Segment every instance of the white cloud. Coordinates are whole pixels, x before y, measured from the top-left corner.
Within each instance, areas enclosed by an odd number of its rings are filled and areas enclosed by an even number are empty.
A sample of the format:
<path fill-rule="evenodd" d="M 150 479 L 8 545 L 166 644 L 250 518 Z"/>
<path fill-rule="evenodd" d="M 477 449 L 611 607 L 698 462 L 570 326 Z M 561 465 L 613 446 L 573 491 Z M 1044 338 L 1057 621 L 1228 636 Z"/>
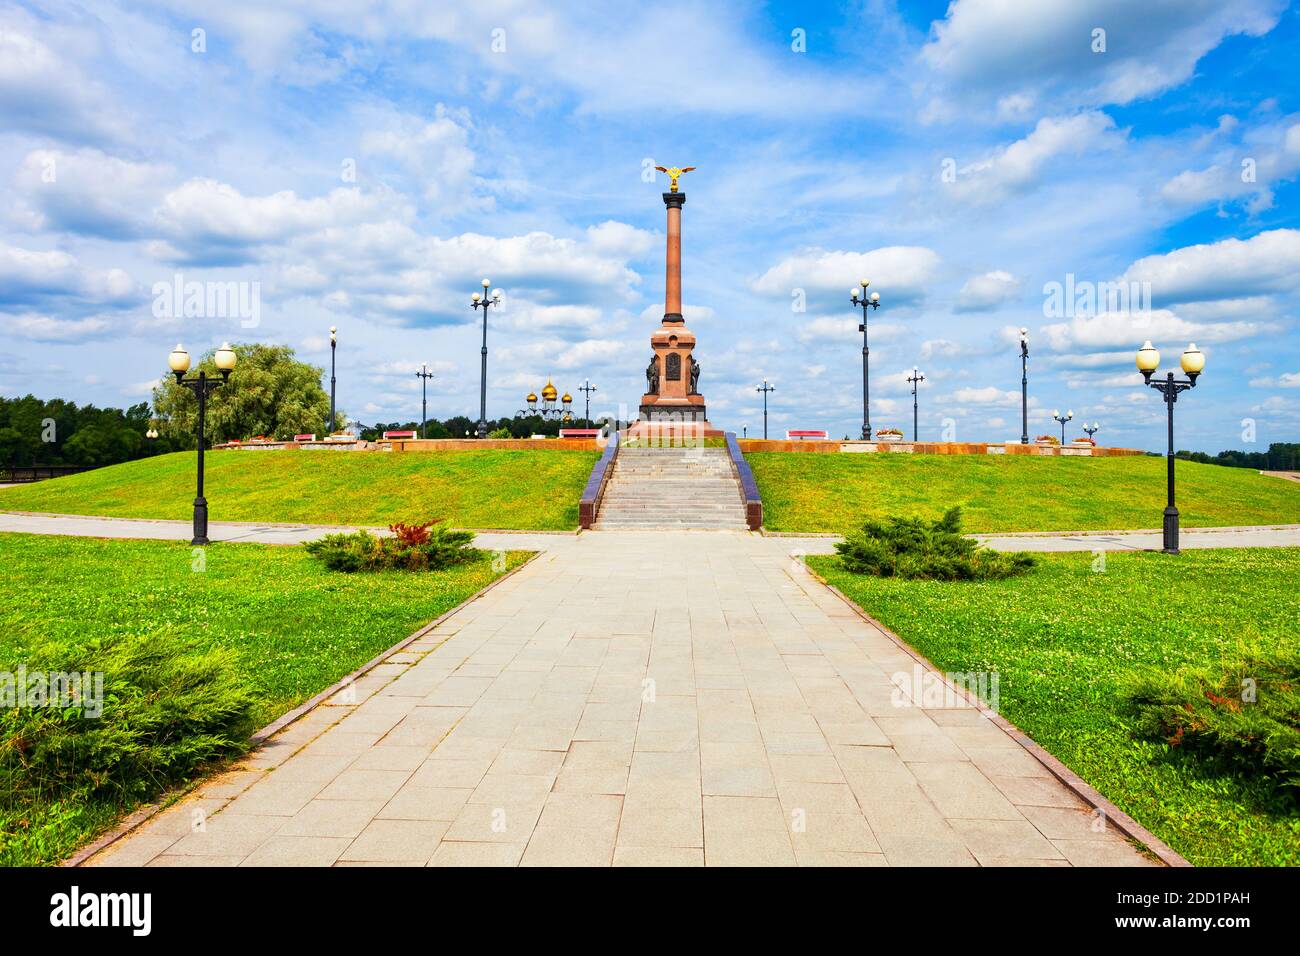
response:
<path fill-rule="evenodd" d="M 1248 212 L 1256 213 L 1272 206 L 1273 195 L 1270 186 L 1280 181 L 1292 178 L 1300 171 L 1300 123 L 1276 132 L 1277 142 L 1270 144 L 1257 143 L 1240 147 L 1231 158 L 1198 170 L 1185 170 L 1167 181 L 1160 189 L 1161 198 L 1174 205 L 1196 207 L 1215 202 L 1249 196 Z"/>
<path fill-rule="evenodd" d="M 1135 261 L 1122 276 L 1121 281 L 1151 282 L 1153 300 L 1169 304 L 1196 301 L 1246 297 L 1293 290 L 1300 284 L 1300 229 L 1279 229 L 1259 233 L 1247 240 L 1229 238 L 1213 243 L 1184 247 L 1166 254 L 1149 256 Z"/>
<path fill-rule="evenodd" d="M 1020 288 L 1020 281 L 1008 272 L 1001 270 L 996 270 L 969 279 L 963 286 L 959 294 L 955 311 L 962 312 L 981 311 L 994 308 L 1015 298 Z"/>
<path fill-rule="evenodd" d="M 1002 390 L 992 386 L 978 388 L 968 387 L 955 390 L 951 396 L 951 400 L 960 404 L 1004 406 L 1015 406 L 1021 404 L 1022 396 L 1019 391 Z"/>
<path fill-rule="evenodd" d="M 816 249 L 807 250 L 788 257 L 769 269 L 753 283 L 754 290 L 764 294 L 788 297 L 798 288 L 827 292 L 842 290 L 845 297 L 861 278 L 871 281 L 870 291 L 880 291 L 883 304 L 919 300 L 935 276 L 941 261 L 935 250 L 918 246 L 889 246 L 862 253 Z"/>
<path fill-rule="evenodd" d="M 1285 6 L 1284 0 L 1145 0 L 1141 4 L 1125 0 L 1036 0 L 1031 4 L 998 0 L 953 0 L 944 19 L 933 23 L 931 40 L 921 51 L 921 61 L 937 73 L 941 94 L 962 101 L 986 102 L 989 94 L 1001 94 L 1000 104 L 1017 104 L 1021 96 L 1068 106 L 1122 104 L 1162 91 L 1190 79 L 1199 59 L 1230 35 L 1260 36 L 1273 28 Z M 1094 52 L 1094 29 L 1104 29 L 1105 52 Z M 939 108 L 955 113 L 958 105 L 940 103 Z"/>
<path fill-rule="evenodd" d="M 16 186 L 39 215 L 41 226 L 56 230 L 114 238 L 131 238 L 143 234 L 150 224 L 150 213 L 175 174 L 171 167 L 160 164 L 127 161 L 93 148 L 85 148 L 75 151 L 33 149 L 24 159 L 15 177 Z"/>
<path fill-rule="evenodd" d="M 108 304 L 126 303 L 135 290 L 135 283 L 125 271 L 117 268 L 105 270 L 85 269 L 72 254 L 56 250 L 32 250 L 9 245 L 0 240 L 0 301 L 25 302 L 47 297 L 73 297 Z"/>
<path fill-rule="evenodd" d="M 126 128 L 113 97 L 109 96 L 100 82 L 87 78 L 74 62 L 58 55 L 45 40 L 55 38 L 38 36 L 41 32 L 58 33 L 58 28 L 37 20 L 19 9 L 10 8 L 0 15 L 0 112 L 6 127 L 78 142 L 93 142 L 123 138 Z"/>
<path fill-rule="evenodd" d="M 1167 310 L 1157 309 L 1142 313 L 1108 312 L 1093 316 L 1078 316 L 1067 322 L 1051 324 L 1041 328 L 1050 348 L 1059 351 L 1066 351 L 1079 346 L 1092 349 L 1101 349 L 1129 345 L 1135 351 L 1146 340 L 1166 343 L 1166 349 L 1192 341 L 1210 343 L 1234 341 L 1262 333 L 1273 327 L 1261 323 L 1243 322 L 1192 323 Z"/>
<path fill-rule="evenodd" d="M 1300 388 L 1300 372 L 1284 373 L 1275 378 L 1269 377 L 1256 378 L 1249 381 L 1249 385 L 1253 387 L 1276 388 Z"/>
<path fill-rule="evenodd" d="M 1070 116 L 1042 118 L 1027 136 L 995 151 L 983 159 L 958 169 L 955 182 L 948 184 L 946 194 L 975 203 L 992 203 L 1030 191 L 1042 181 L 1053 160 L 1063 156 L 1094 156 L 1099 152 L 1117 148 L 1125 139 L 1109 116 L 1097 111 L 1089 111 Z"/>
<path fill-rule="evenodd" d="M 0 327 L 8 335 L 39 342 L 69 342 L 76 343 L 91 339 L 100 338 L 114 329 L 114 324 L 107 319 L 99 316 L 76 319 L 64 319 L 42 314 L 26 314 L 12 315 L 0 314 Z"/>

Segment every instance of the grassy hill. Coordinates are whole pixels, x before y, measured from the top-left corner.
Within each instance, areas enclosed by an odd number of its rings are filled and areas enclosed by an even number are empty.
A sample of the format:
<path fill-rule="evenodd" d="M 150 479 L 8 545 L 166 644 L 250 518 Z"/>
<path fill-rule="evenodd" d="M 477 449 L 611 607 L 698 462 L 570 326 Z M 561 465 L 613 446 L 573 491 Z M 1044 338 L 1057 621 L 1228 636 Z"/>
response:
<path fill-rule="evenodd" d="M 592 452 L 547 450 L 487 450 L 481 451 L 395 454 L 351 452 L 210 452 L 206 457 L 206 488 L 211 520 L 386 525 L 394 521 L 445 517 L 453 526 L 480 529 L 558 530 L 577 528 L 579 498 L 598 453 Z M 0 490 L 0 510 L 51 512 L 137 518 L 187 519 L 191 516 L 195 481 L 195 454 L 187 452 L 146 459 L 21 487 Z"/>
<path fill-rule="evenodd" d="M 1160 527 L 1166 492 L 1166 459 L 1149 457 L 1092 458 L 1019 456 L 958 456 L 883 454 L 752 453 L 747 455 L 763 497 L 766 528 L 779 531 L 842 532 L 867 520 L 892 514 L 936 516 L 952 504 L 961 504 L 965 513 L 964 527 L 971 532 L 1138 529 Z M 1177 502 L 1184 527 L 1300 523 L 1300 484 L 1264 476 L 1250 470 L 1178 461 L 1176 467 Z"/>

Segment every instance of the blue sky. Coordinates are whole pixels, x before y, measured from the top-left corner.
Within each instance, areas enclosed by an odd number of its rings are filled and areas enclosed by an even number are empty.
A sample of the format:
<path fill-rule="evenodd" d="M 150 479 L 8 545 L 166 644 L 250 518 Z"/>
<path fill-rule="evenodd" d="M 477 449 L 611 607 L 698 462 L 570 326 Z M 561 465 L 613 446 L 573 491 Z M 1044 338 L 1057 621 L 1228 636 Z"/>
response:
<path fill-rule="evenodd" d="M 364 423 L 418 416 L 420 361 L 431 363 L 430 415 L 477 414 L 479 334 L 468 298 L 486 275 L 507 294 L 490 322 L 489 416 L 512 414 L 550 376 L 562 391 L 595 382 L 593 413 L 637 405 L 651 332 L 663 310 L 663 179 L 644 176 L 646 165 L 696 165 L 684 187 L 684 299 L 712 421 L 727 428 L 761 428 L 760 380 L 772 380 L 771 428 L 821 427 L 855 437 L 860 426 L 860 340 L 847 291 L 865 277 L 883 298 L 872 318 L 872 425 L 910 428 L 909 369 L 921 366 L 921 437 L 997 441 L 1019 437 L 1018 326 L 1031 330 L 1030 433 L 1055 432 L 1054 408 L 1101 423 L 1104 442 L 1161 450 L 1164 409 L 1133 369 L 1133 351 L 1151 337 L 1170 366 L 1190 340 L 1207 352 L 1207 373 L 1180 405 L 1179 446 L 1215 451 L 1300 439 L 1300 206 L 1299 9 L 1277 0 L 1058 0 L 933 3 L 604 5 L 523 2 L 168 2 L 0 4 L 0 391 L 119 406 L 146 398 L 176 340 L 198 353 L 225 340 L 287 343 L 313 363 L 328 365 L 328 326 L 339 326 L 339 405 Z M 157 293 L 181 282 L 258 284 L 258 318 L 160 313 Z M 1052 310 L 1050 283 L 1103 288 L 1101 301 Z M 1104 283 L 1150 293 L 1107 305 Z"/>

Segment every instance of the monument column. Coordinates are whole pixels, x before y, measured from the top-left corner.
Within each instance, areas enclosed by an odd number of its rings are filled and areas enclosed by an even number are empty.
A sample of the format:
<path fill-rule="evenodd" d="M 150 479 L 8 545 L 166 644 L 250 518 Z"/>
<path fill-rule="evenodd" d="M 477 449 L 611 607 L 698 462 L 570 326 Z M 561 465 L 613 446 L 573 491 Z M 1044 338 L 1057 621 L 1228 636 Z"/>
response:
<path fill-rule="evenodd" d="M 646 371 L 647 389 L 640 404 L 640 420 L 654 426 L 689 426 L 692 430 L 709 429 L 705 401 L 698 388 L 700 368 L 693 355 L 696 342 L 695 336 L 685 325 L 682 309 L 681 280 L 681 219 L 685 196 L 678 188 L 678 177 L 695 167 L 671 168 L 655 167 L 669 175 L 671 182 L 669 191 L 662 194 L 667 216 L 667 227 L 664 314 L 661 324 L 651 335 L 652 357 Z"/>
<path fill-rule="evenodd" d="M 666 262 L 665 313 L 663 319 L 664 324 L 684 323 L 681 304 L 681 211 L 685 201 L 685 193 L 673 191 L 662 194 L 667 210 L 667 237 Z"/>

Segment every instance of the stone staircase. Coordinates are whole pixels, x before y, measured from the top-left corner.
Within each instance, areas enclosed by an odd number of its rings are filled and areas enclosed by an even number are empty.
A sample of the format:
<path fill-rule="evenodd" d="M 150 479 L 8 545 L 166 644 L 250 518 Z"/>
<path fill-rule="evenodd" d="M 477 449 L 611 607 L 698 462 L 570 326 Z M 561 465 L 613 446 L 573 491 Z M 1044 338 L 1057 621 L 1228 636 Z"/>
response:
<path fill-rule="evenodd" d="M 748 530 L 740 485 L 733 472 L 728 452 L 722 448 L 621 448 L 597 512 L 596 529 L 641 529 L 662 528 L 728 530 Z"/>

